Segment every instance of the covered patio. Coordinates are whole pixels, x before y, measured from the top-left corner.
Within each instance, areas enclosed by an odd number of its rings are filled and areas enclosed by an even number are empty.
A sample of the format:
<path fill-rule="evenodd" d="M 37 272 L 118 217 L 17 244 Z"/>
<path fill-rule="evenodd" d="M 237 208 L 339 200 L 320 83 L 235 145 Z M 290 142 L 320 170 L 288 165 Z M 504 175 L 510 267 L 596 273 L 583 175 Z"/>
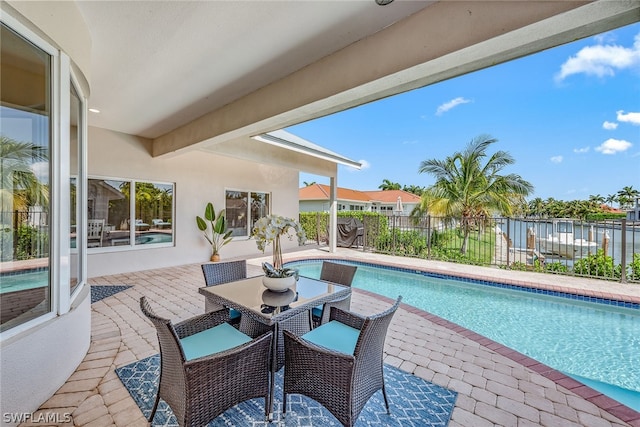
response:
<path fill-rule="evenodd" d="M 535 425 L 558 426 L 640 426 L 640 414 L 615 403 L 596 392 L 531 359 L 479 335 L 410 306 L 403 304 L 392 321 L 385 345 L 385 363 L 458 393 L 449 426 Z M 204 301 L 197 289 L 204 285 L 200 264 L 189 265 L 99 277 L 90 280 L 91 286 L 132 286 L 91 304 L 91 346 L 84 360 L 66 383 L 39 409 L 39 413 L 70 414 L 72 419 L 65 425 L 88 426 L 145 426 L 149 424 L 117 375 L 115 369 L 158 353 L 158 344 L 155 330 L 139 309 L 139 298 L 144 295 L 154 302 L 161 314 L 175 320 L 185 319 L 203 313 Z M 306 249 L 286 254 L 286 261 L 309 258 L 339 258 L 426 269 L 464 276 L 504 280 L 508 277 L 514 278 L 513 273 L 500 270 L 372 254 L 349 249 L 339 249 L 335 254 L 319 248 Z M 632 287 L 608 282 L 522 273 L 518 282 L 556 289 L 581 289 L 582 294 L 605 296 L 609 294 L 623 295 L 631 301 L 640 301 L 640 291 Z M 364 314 L 376 313 L 389 306 L 390 299 L 355 289 L 351 309 Z M 248 259 L 248 276 L 261 274 L 260 264 L 265 258 Z"/>

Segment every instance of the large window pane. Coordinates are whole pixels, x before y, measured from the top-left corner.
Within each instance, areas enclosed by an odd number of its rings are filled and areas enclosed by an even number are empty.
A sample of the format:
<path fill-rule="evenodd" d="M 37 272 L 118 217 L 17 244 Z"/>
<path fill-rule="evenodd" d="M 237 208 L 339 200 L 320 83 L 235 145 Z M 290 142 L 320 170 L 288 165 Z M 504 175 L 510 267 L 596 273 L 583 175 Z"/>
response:
<path fill-rule="evenodd" d="M 162 243 L 169 243 L 173 242 L 173 234 L 172 229 L 173 217 L 173 186 L 169 184 L 163 184 L 147 182 L 137 182 L 135 188 L 135 214 L 136 234 L 135 245 Z"/>
<path fill-rule="evenodd" d="M 81 100 L 72 82 L 70 88 L 70 174 L 70 213 L 69 211 L 71 237 L 70 244 L 71 248 L 70 253 L 70 271 L 69 280 L 70 294 L 72 294 L 79 282 L 80 274 L 79 253 L 76 247 L 76 231 L 78 223 L 79 211 L 79 206 L 77 197 L 78 179 L 80 156 L 79 157 L 81 138 L 81 125 L 80 120 L 82 119 L 81 108 Z"/>
<path fill-rule="evenodd" d="M 50 238 L 49 224 L 50 193 L 51 103 L 51 57 L 15 33 L 3 24 L 0 31 L 1 54 L 0 61 L 0 139 L 0 264 L 0 330 L 5 330 L 51 311 L 51 288 L 49 270 Z"/>
<path fill-rule="evenodd" d="M 88 229 L 87 244 L 89 248 L 108 247 L 161 244 L 171 244 L 174 240 L 173 234 L 174 190 L 173 184 L 110 179 L 89 179 L 88 190 Z"/>
<path fill-rule="evenodd" d="M 226 191 L 225 209 L 225 213 L 229 230 L 232 230 L 232 236 L 248 236 L 247 229 L 247 220 L 248 192 L 236 191 Z"/>
<path fill-rule="evenodd" d="M 130 182 L 126 181 L 95 179 L 88 179 L 88 201 L 87 246 L 91 248 L 108 246 L 129 245 L 130 241 L 130 190 L 131 186 Z"/>
<path fill-rule="evenodd" d="M 232 236 L 249 236 L 252 228 L 256 221 L 262 217 L 269 215 L 270 211 L 270 197 L 269 193 L 237 191 L 227 190 L 225 197 L 225 212 L 229 229 L 232 230 Z M 248 201 L 250 197 L 250 204 Z"/>
<path fill-rule="evenodd" d="M 261 218 L 269 215 L 269 194 L 265 193 L 251 192 L 251 207 L 250 211 L 251 221 L 251 229 L 252 229 L 256 221 Z"/>

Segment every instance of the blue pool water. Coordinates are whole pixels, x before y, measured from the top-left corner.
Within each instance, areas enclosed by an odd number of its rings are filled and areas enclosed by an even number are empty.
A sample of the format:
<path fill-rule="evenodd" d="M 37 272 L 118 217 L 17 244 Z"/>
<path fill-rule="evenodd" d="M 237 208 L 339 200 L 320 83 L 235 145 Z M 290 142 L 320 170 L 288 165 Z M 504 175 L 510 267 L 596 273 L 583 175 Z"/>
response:
<path fill-rule="evenodd" d="M 42 270 L 32 270 L 30 271 L 12 274 L 4 274 L 0 275 L 0 293 L 14 292 L 16 291 L 41 287 L 48 286 L 49 277 L 47 268 Z"/>
<path fill-rule="evenodd" d="M 404 302 L 453 322 L 478 333 L 558 370 L 640 412 L 640 307 L 629 303 L 626 307 L 541 294 L 471 282 L 438 277 L 429 274 L 352 262 L 358 267 L 352 286 L 394 298 L 401 294 Z M 319 277 L 322 260 L 287 263 L 287 267 L 296 267 L 303 276 Z"/>

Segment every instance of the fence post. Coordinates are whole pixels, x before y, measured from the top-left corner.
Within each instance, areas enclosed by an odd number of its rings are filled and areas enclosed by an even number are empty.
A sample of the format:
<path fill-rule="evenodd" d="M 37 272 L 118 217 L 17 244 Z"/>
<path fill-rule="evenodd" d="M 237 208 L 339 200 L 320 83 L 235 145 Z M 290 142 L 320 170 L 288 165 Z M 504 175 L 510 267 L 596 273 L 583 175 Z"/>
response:
<path fill-rule="evenodd" d="M 621 220 L 621 276 L 620 283 L 627 283 L 626 274 L 626 235 L 627 219 L 625 218 Z"/>
<path fill-rule="evenodd" d="M 506 217 L 507 222 L 507 226 L 506 239 L 502 239 L 501 244 L 506 241 L 507 246 L 506 257 L 507 269 L 510 269 L 510 247 L 509 243 L 510 235 L 510 217 Z"/>
<path fill-rule="evenodd" d="M 431 253 L 431 216 L 427 214 L 427 237 L 426 235 L 427 241 L 427 259 L 431 259 L 430 251 Z"/>

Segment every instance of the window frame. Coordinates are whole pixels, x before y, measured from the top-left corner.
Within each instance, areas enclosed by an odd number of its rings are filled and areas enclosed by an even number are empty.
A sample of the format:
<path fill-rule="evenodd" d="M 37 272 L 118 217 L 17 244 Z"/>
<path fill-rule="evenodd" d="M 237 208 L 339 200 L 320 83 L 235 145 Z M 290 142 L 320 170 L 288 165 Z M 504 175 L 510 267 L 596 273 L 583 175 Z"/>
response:
<path fill-rule="evenodd" d="M 64 243 L 59 240 L 64 234 L 64 228 L 68 228 L 68 224 L 64 224 L 59 220 L 68 204 L 68 195 L 63 194 L 60 188 L 60 183 L 57 179 L 62 167 L 65 163 L 63 146 L 68 150 L 68 145 L 63 144 L 63 116 L 68 120 L 68 107 L 65 112 L 61 98 L 69 94 L 64 92 L 65 82 L 70 76 L 69 58 L 10 15 L 3 13 L 0 17 L 0 22 L 26 42 L 48 55 L 50 75 L 46 76 L 50 82 L 49 93 L 51 113 L 48 126 L 50 135 L 48 141 L 49 158 L 48 162 L 49 202 L 49 254 L 47 265 L 49 272 L 47 285 L 49 294 L 47 311 L 23 322 L 8 327 L 2 330 L 0 343 L 33 328 L 69 311 L 69 284 L 60 281 L 60 277 L 68 273 L 68 267 L 57 261 L 61 257 L 60 248 Z"/>
<path fill-rule="evenodd" d="M 251 215 L 251 194 L 262 194 L 268 196 L 267 211 L 267 215 L 272 214 L 273 193 L 269 191 L 240 189 L 236 188 L 224 188 L 224 207 L 228 228 L 230 228 L 230 220 L 227 214 L 228 210 L 227 203 L 227 195 L 229 192 L 242 193 L 247 193 L 247 201 L 246 214 L 247 218 L 246 235 L 232 235 L 233 240 L 245 240 L 251 236 L 253 225 L 259 218 L 253 219 Z"/>

